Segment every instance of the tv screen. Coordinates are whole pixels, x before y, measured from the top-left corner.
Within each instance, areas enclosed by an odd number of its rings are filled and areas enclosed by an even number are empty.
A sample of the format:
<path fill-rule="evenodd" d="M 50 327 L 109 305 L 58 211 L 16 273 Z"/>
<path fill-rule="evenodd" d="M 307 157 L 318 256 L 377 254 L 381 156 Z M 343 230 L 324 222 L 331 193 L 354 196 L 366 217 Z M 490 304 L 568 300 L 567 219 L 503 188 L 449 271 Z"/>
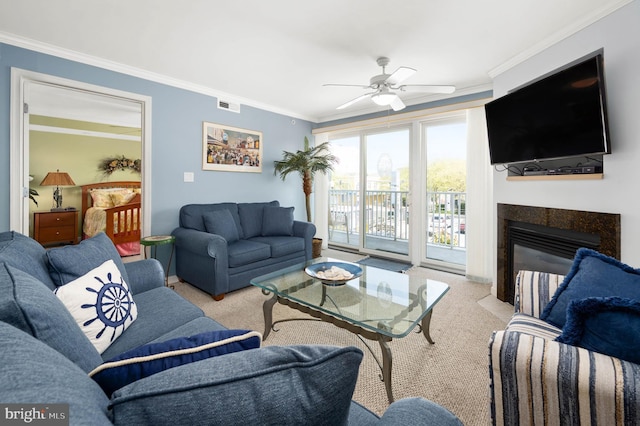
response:
<path fill-rule="evenodd" d="M 500 164 L 525 162 L 610 153 L 605 94 L 603 63 L 602 53 L 561 70 L 490 102 L 485 105 L 491 164 Z"/>

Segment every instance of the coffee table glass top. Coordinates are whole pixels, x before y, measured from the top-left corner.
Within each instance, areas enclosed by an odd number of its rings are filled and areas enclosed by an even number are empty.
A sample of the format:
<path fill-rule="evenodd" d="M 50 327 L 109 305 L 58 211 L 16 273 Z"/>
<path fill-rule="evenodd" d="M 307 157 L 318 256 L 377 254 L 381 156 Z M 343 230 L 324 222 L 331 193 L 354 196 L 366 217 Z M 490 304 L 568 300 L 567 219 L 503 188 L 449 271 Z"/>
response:
<path fill-rule="evenodd" d="M 251 284 L 278 296 L 345 320 L 367 329 L 392 337 L 405 337 L 428 313 L 450 288 L 445 283 L 364 265 L 360 265 L 332 258 L 321 257 L 313 260 L 252 279 Z M 320 262 L 341 262 L 355 264 L 363 269 L 362 275 L 342 285 L 327 285 L 305 273 L 305 267 Z"/>

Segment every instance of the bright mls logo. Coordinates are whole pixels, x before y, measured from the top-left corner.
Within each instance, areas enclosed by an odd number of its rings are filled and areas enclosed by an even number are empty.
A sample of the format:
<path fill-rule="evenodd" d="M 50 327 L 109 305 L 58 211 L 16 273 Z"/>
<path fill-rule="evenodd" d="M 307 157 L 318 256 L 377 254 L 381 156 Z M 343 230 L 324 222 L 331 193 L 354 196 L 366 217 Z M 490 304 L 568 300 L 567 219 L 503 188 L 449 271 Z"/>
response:
<path fill-rule="evenodd" d="M 0 425 L 22 425 L 26 424 L 42 426 L 69 426 L 69 404 L 0 404 Z"/>

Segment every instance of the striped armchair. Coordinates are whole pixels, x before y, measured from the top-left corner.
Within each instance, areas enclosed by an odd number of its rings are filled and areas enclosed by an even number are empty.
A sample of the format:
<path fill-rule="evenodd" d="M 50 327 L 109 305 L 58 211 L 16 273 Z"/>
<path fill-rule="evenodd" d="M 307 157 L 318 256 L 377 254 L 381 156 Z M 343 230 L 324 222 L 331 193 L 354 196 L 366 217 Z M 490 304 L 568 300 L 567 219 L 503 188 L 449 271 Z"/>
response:
<path fill-rule="evenodd" d="M 498 425 L 635 425 L 640 423 L 640 365 L 554 341 L 561 333 L 560 329 L 539 319 L 541 313 L 563 280 L 565 276 L 521 270 L 517 277 L 514 302 L 515 313 L 505 330 L 494 332 L 489 343 L 492 424 Z"/>

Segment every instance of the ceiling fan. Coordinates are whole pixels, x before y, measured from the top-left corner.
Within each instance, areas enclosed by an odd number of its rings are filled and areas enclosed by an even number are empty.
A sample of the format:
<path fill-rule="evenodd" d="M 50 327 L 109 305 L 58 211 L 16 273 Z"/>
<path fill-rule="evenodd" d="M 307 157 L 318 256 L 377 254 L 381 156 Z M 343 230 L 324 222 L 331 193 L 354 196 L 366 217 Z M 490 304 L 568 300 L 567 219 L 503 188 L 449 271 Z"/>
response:
<path fill-rule="evenodd" d="M 406 67 L 400 67 L 391 74 L 386 74 L 385 69 L 390 61 L 388 57 L 379 57 L 376 62 L 382 69 L 382 74 L 371 77 L 369 85 L 336 84 L 325 84 L 322 86 L 331 86 L 360 87 L 366 89 L 373 89 L 373 91 L 364 94 L 337 107 L 337 109 L 344 109 L 360 101 L 369 97 L 375 104 L 382 106 L 390 106 L 395 112 L 404 109 L 405 105 L 396 92 L 415 92 L 438 93 L 449 94 L 455 92 L 455 86 L 449 85 L 429 85 L 423 84 L 401 85 L 399 84 L 414 74 L 417 70 Z"/>

